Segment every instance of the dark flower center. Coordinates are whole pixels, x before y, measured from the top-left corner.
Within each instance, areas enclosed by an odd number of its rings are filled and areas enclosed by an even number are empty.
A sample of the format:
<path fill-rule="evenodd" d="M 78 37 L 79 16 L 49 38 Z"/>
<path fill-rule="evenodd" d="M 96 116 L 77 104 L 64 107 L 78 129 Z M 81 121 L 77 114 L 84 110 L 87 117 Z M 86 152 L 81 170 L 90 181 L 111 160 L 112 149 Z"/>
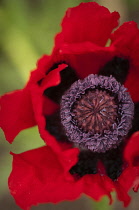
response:
<path fill-rule="evenodd" d="M 126 90 L 126 88 L 118 82 L 112 76 L 108 77 L 99 75 L 101 76 L 91 74 L 83 80 L 79 80 L 72 84 L 72 85 L 66 92 L 62 97 L 61 104 L 61 122 L 65 129 L 66 134 L 69 140 L 74 143 L 77 147 L 90 150 L 94 152 L 103 153 L 113 148 L 117 148 L 120 143 L 124 140 L 132 126 L 132 122 L 134 111 L 134 105 L 132 101 L 130 96 Z"/>
<path fill-rule="evenodd" d="M 110 96 L 104 89 L 104 91 L 96 89 L 97 90 L 90 90 L 85 93 L 79 100 L 77 100 L 73 106 L 73 110 L 72 111 L 74 114 L 74 119 L 77 123 L 80 128 L 85 132 L 101 133 L 102 134 L 107 128 L 107 130 L 111 128 L 112 124 L 116 121 L 117 117 L 117 113 L 118 105 L 117 106 L 113 96 Z"/>

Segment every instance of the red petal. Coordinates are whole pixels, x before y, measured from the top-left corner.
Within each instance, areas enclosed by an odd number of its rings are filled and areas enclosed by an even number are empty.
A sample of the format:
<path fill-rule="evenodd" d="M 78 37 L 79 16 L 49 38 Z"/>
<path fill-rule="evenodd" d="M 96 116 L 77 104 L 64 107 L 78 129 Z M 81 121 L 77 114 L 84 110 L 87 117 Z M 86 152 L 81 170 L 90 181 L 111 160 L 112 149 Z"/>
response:
<path fill-rule="evenodd" d="M 127 193 L 123 187 L 118 183 L 120 182 L 115 182 L 115 187 L 117 194 L 117 198 L 121 201 L 123 201 L 124 205 L 124 207 L 127 207 L 129 204 L 131 200 L 131 198 Z"/>
<path fill-rule="evenodd" d="M 36 83 L 45 77 L 47 72 L 51 66 L 49 65 L 51 65 L 51 61 L 52 57 L 47 55 L 43 55 L 37 62 L 37 68 L 33 71 L 31 73 L 31 77 L 29 81 L 29 84 Z"/>
<path fill-rule="evenodd" d="M 64 151 L 63 152 L 58 154 L 59 158 L 59 160 L 63 166 L 65 173 L 66 175 L 68 171 L 69 174 L 69 171 L 72 167 L 73 166 L 77 163 L 78 159 L 79 149 L 77 148 L 70 148 L 72 149 L 68 149 Z"/>
<path fill-rule="evenodd" d="M 75 199 L 81 195 L 82 191 L 82 182 L 81 180 L 77 182 L 73 181 L 67 181 L 64 179 L 62 167 L 58 161 L 57 157 L 49 147 L 43 147 L 38 149 L 22 153 L 17 155 L 13 153 L 13 169 L 11 174 L 9 178 L 9 186 L 11 193 L 15 199 L 17 204 L 23 209 L 25 210 L 29 209 L 32 205 L 36 205 L 39 203 L 44 203 L 51 202 L 56 203 L 60 201 L 67 200 L 71 200 Z"/>
<path fill-rule="evenodd" d="M 1 97 L 1 101 L 0 120 L 0 125 L 2 128 L 5 134 L 7 140 L 11 143 L 16 136 L 21 130 L 34 126 L 36 123 L 34 117 L 33 109 L 32 107 L 32 103 L 29 91 L 26 87 L 25 89 L 12 92 Z"/>
<path fill-rule="evenodd" d="M 48 73 L 50 74 L 46 75 L 41 84 L 41 88 L 43 91 L 48 88 L 50 87 L 59 85 L 60 81 L 61 83 L 60 71 L 61 71 L 67 67 L 67 64 L 61 64 L 58 66 L 59 67 L 50 72 Z"/>
<path fill-rule="evenodd" d="M 43 107 L 43 114 L 46 115 L 50 115 L 54 113 L 59 107 L 59 105 L 52 101 L 52 100 L 45 96 L 46 97 L 42 97 Z"/>
<path fill-rule="evenodd" d="M 130 165 L 131 166 L 136 166 L 138 165 L 139 167 L 139 132 L 137 132 L 133 134 L 129 140 L 125 148 L 124 153 L 124 158 Z"/>
<path fill-rule="evenodd" d="M 37 124 L 36 123 L 33 110 L 32 101 L 30 94 L 30 88 L 32 84 L 36 83 L 45 76 L 46 70 L 47 70 L 46 66 L 48 65 L 50 58 L 50 56 L 45 55 L 38 61 L 38 65 L 36 70 L 31 73 L 31 76 L 25 88 L 21 90 L 19 90 L 3 95 L 0 100 L 1 105 L 0 114 L 0 125 L 2 128 L 5 134 L 7 140 L 11 143 L 18 133 L 22 130 L 33 126 Z M 51 114 L 51 109 L 46 112 L 50 111 Z"/>
<path fill-rule="evenodd" d="M 122 173 L 118 179 L 118 183 L 121 185 L 125 192 L 128 192 L 131 188 L 136 178 L 136 169 L 132 167 L 127 167 Z M 131 175 L 132 173 L 132 177 Z"/>
<path fill-rule="evenodd" d="M 103 196 L 107 195 L 108 196 L 110 200 L 110 205 L 112 202 L 111 192 L 112 192 L 114 188 L 112 181 L 108 177 L 104 175 L 104 176 L 99 175 L 101 174 L 97 174 L 95 175 L 88 175 L 84 176 L 84 192 L 91 197 L 96 200 L 100 200 Z"/>
<path fill-rule="evenodd" d="M 100 69 L 101 68 L 110 60 L 115 56 L 113 47 L 106 48 L 98 46 L 94 44 L 89 42 L 84 42 L 86 43 L 79 43 L 63 44 L 60 49 L 60 53 L 63 58 L 76 72 L 79 78 L 84 78 L 90 74 L 97 74 Z"/>
<path fill-rule="evenodd" d="M 116 30 L 112 36 L 112 47 L 113 45 L 116 49 L 119 55 L 129 59 L 130 63 L 130 70 L 127 79 L 125 83 L 125 87 L 127 87 L 130 93 L 133 100 L 134 101 L 139 101 L 139 93 L 138 95 L 139 88 L 139 84 L 137 78 L 139 78 L 139 36 L 139 31 L 136 23 L 131 21 L 131 22 L 124 23 L 120 28 Z"/>
<path fill-rule="evenodd" d="M 90 2 L 86 3 L 82 3 L 78 6 L 73 8 L 69 8 L 67 11 L 62 23 L 62 34 L 64 38 L 64 42 L 72 43 L 77 42 L 82 42 L 89 41 L 97 44 L 103 46 L 105 45 L 110 35 L 112 30 L 118 25 L 119 14 L 116 12 L 110 13 L 107 8 L 103 7 L 94 2 Z"/>
<path fill-rule="evenodd" d="M 26 86 L 30 86 L 32 84 L 37 83 L 42 79 L 44 78 L 46 74 L 50 67 L 49 67 L 51 60 L 51 56 L 45 55 L 44 55 L 37 61 L 37 65 L 36 69 L 31 72 L 31 75 L 29 80 Z"/>
<path fill-rule="evenodd" d="M 124 205 L 126 206 L 128 205 L 130 201 L 130 197 L 127 197 L 127 195 L 125 195 L 125 192 L 127 192 L 132 188 L 134 188 L 135 191 L 137 191 L 139 184 L 138 180 L 139 176 L 139 132 L 137 132 L 132 135 L 132 136 L 128 141 L 124 151 L 124 158 L 125 160 L 128 164 L 127 168 L 126 168 L 118 179 L 118 182 L 120 186 L 124 189 L 124 193 L 120 188 L 119 194 L 121 190 L 122 191 L 120 195 L 121 198 L 124 194 L 124 196 L 128 198 L 125 198 L 125 202 Z"/>
<path fill-rule="evenodd" d="M 134 192 L 138 192 L 139 186 L 139 175 L 134 182 L 133 187 Z"/>
<path fill-rule="evenodd" d="M 123 201 L 125 207 L 129 205 L 131 199 L 129 195 L 128 194 L 129 190 L 135 186 L 134 184 L 137 177 L 137 173 L 136 173 L 137 171 L 135 167 L 127 167 L 122 173 L 118 179 L 118 180 L 114 182 L 116 191 L 117 191 L 117 196 L 120 201 Z"/>
<path fill-rule="evenodd" d="M 55 137 L 50 134 L 46 129 L 46 123 L 47 123 L 45 118 L 46 110 L 47 108 L 44 108 L 44 106 L 47 106 L 51 104 L 51 107 L 47 109 L 51 112 L 48 113 L 48 110 L 47 111 L 48 115 L 49 114 L 54 112 L 58 107 L 55 103 L 51 103 L 51 100 L 48 101 L 49 103 L 50 104 L 46 104 L 48 99 L 44 99 L 45 97 L 43 93 L 44 93 L 44 90 L 52 86 L 55 86 L 59 84 L 61 79 L 60 76 L 60 71 L 67 66 L 64 64 L 61 65 L 59 65 L 56 69 L 52 71 L 47 75 L 45 77 L 41 84 L 42 85 L 35 84 L 31 86 L 31 92 L 33 104 L 33 107 L 37 124 L 38 125 L 40 134 L 42 138 L 47 144 L 48 145 L 52 147 L 55 152 L 57 152 L 61 151 L 61 145 L 56 141 Z"/>
<path fill-rule="evenodd" d="M 46 73 L 47 71 L 48 69 L 49 71 L 48 66 L 51 59 L 51 56 L 45 55 L 43 55 L 37 62 L 37 67 L 38 71 Z"/>
<path fill-rule="evenodd" d="M 114 45 L 115 46 L 117 51 L 118 51 L 122 54 L 126 56 L 131 55 L 134 50 L 132 47 L 133 47 L 133 44 L 135 39 L 138 35 L 139 32 L 138 31 L 137 24 L 135 22 L 131 21 L 129 22 L 127 22 L 122 25 L 111 35 L 112 45 Z"/>
<path fill-rule="evenodd" d="M 131 96 L 133 101 L 136 102 L 138 102 L 139 100 L 139 93 L 138 95 L 139 89 L 139 84 L 138 80 L 139 76 L 139 65 L 138 67 L 132 66 L 131 66 L 127 79 L 124 85 L 128 90 L 128 92 L 129 92 Z"/>

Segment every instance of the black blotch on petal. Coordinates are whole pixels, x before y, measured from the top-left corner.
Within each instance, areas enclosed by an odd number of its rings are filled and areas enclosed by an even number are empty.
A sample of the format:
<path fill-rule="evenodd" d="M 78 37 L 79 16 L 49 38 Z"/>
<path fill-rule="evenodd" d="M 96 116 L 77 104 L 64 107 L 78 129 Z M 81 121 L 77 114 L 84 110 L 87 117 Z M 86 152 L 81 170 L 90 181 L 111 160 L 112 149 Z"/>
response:
<path fill-rule="evenodd" d="M 113 180 L 115 180 L 120 176 L 122 172 L 123 160 L 123 144 L 122 144 L 118 146 L 119 147 L 115 149 L 111 149 L 111 150 L 106 152 L 106 153 L 100 155 L 100 158 L 104 165 L 106 170 L 107 175 Z"/>
<path fill-rule="evenodd" d="M 44 91 L 44 95 L 46 96 L 56 103 L 58 103 L 59 105 L 62 96 L 67 89 L 77 80 L 78 80 L 78 78 L 74 70 L 69 66 L 68 67 L 61 71 L 60 73 L 61 79 L 61 83 L 59 85 L 55 86 L 49 88 Z M 53 70 L 58 67 L 58 66 L 60 63 L 56 64 L 54 64 L 54 65 L 48 72 L 52 71 Z"/>
<path fill-rule="evenodd" d="M 47 116 L 45 117 L 46 121 L 46 130 L 48 130 L 50 134 L 54 136 L 57 140 L 57 141 L 71 143 L 68 140 L 67 136 L 66 135 L 63 127 L 61 123 L 60 116 L 60 111 L 58 111 L 53 114 L 49 116 Z"/>
<path fill-rule="evenodd" d="M 130 65 L 129 60 L 124 58 L 119 57 L 115 57 L 107 63 L 106 62 L 105 66 L 100 69 L 99 74 L 99 75 L 108 76 L 112 75 L 116 80 L 122 84 L 124 83 L 127 77 L 129 71 Z"/>
<path fill-rule="evenodd" d="M 108 177 L 110 177 L 113 181 L 117 179 L 120 175 L 122 172 L 123 160 L 122 156 L 123 152 L 122 151 L 123 148 L 122 143 L 118 148 L 114 149 L 111 149 L 111 150 L 104 153 L 95 153 L 88 150 L 84 151 L 81 151 L 79 155 L 77 164 L 73 166 L 70 170 L 70 172 L 72 175 L 76 175 L 76 177 L 80 177 L 79 178 L 87 174 L 94 174 L 98 173 L 97 166 L 98 161 L 100 161 L 102 162 L 104 166 Z"/>
<path fill-rule="evenodd" d="M 139 102 L 135 103 L 134 104 L 134 117 L 132 123 L 132 127 L 128 134 L 128 137 L 130 137 L 134 132 L 139 131 Z"/>
<path fill-rule="evenodd" d="M 77 164 L 70 169 L 70 173 L 73 175 L 76 175 L 77 177 L 81 177 L 87 174 L 96 174 L 97 172 L 97 157 L 96 153 L 94 153 L 88 150 L 89 151 L 81 151 L 79 155 Z"/>

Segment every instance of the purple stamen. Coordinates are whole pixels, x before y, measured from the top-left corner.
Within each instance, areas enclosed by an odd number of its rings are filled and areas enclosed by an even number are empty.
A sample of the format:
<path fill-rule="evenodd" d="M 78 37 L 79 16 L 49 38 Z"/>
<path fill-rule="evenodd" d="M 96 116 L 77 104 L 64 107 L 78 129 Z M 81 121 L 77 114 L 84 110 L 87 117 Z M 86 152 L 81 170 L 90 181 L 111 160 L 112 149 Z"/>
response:
<path fill-rule="evenodd" d="M 113 148 L 117 148 L 117 147 L 126 136 L 131 128 L 134 111 L 134 105 L 128 92 L 126 92 L 126 88 L 115 80 L 112 76 L 108 77 L 99 75 L 101 76 L 91 74 L 83 80 L 79 80 L 72 84 L 72 86 L 66 92 L 62 97 L 61 104 L 61 121 L 65 129 L 67 137 L 79 147 L 84 149 L 88 149 L 95 152 L 105 152 Z"/>

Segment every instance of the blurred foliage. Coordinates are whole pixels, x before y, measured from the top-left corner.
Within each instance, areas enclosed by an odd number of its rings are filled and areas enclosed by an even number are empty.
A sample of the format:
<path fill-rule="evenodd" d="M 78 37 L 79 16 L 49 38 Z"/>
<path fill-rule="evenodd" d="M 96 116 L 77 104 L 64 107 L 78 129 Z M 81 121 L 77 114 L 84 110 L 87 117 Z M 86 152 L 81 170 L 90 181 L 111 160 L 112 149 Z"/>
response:
<path fill-rule="evenodd" d="M 41 0 L 9 0 L 5 0 L 1 2 L 0 14 L 1 18 L 0 22 L 1 26 L 0 50 L 1 64 L 1 70 L 2 74 L 1 81 L 1 93 L 9 91 L 13 89 L 21 88 L 28 77 L 29 71 L 34 68 L 37 60 L 42 54 L 46 53 L 50 53 L 53 43 L 53 38 L 56 32 L 58 32 L 60 29 L 59 23 L 65 11 L 68 6 L 73 6 L 77 5 L 80 1 L 79 0 L 75 0 L 74 3 L 71 1 L 64 1 L 60 0 L 57 2 L 54 0 L 49 1 Z M 9 83 L 13 82 L 13 84 Z M 15 79 L 17 82 L 16 84 Z"/>
<path fill-rule="evenodd" d="M 60 27 L 61 18 L 63 17 L 66 10 L 69 7 L 77 6 L 81 2 L 88 2 L 90 1 L 72 0 L 5 0 L 0 0 L 0 7 L 0 67 L 0 94 L 11 91 L 16 89 L 23 88 L 24 85 L 29 76 L 29 71 L 35 68 L 35 64 L 38 58 L 43 54 L 49 54 L 51 51 L 54 42 L 53 39 L 56 33 L 61 30 Z M 14 143 L 11 145 L 7 143 L 1 130 L 0 135 L 1 139 L 0 148 L 0 169 L 1 173 L 0 186 L 0 194 L 8 192 L 7 185 L 7 179 L 9 174 L 11 170 L 11 156 L 8 154 L 10 150 L 16 153 L 19 153 L 31 149 L 44 145 L 44 143 L 41 139 L 38 132 L 37 127 L 22 131 L 16 138 Z M 94 209 L 108 209 L 107 200 L 104 198 L 100 205 L 95 204 Z M 138 0 L 129 0 L 125 2 L 130 3 L 131 7 L 136 9 L 136 4 L 138 4 Z"/>
<path fill-rule="evenodd" d="M 137 0 L 129 0 L 127 1 L 131 9 L 137 8 L 139 5 L 139 1 Z"/>

